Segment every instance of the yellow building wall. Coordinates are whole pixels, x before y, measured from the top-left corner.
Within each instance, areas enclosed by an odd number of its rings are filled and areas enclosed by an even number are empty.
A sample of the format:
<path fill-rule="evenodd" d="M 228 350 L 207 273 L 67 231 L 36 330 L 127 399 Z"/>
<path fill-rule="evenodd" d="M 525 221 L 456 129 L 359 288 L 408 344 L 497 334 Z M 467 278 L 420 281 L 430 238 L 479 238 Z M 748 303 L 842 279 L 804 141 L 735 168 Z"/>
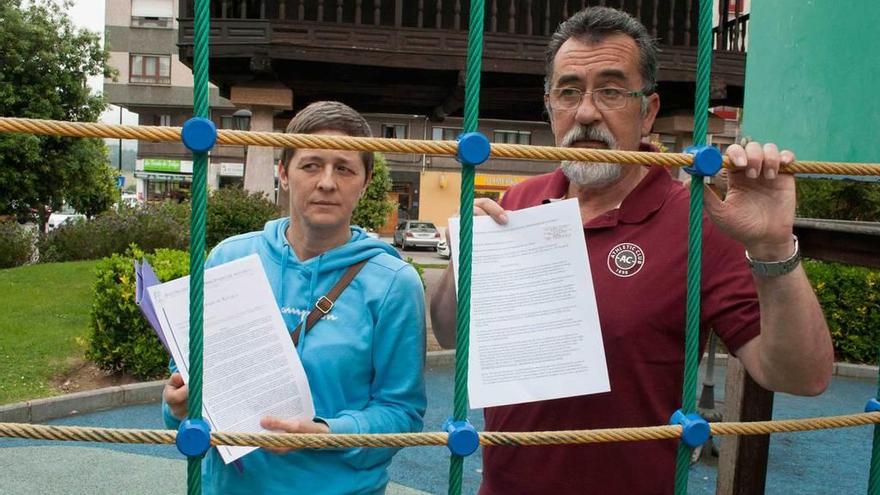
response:
<path fill-rule="evenodd" d="M 441 171 L 426 171 L 421 173 L 420 189 L 419 220 L 429 221 L 439 228 L 447 226 L 449 218 L 458 214 L 461 189 L 461 176 L 459 172 Z M 531 176 L 523 175 L 497 174 L 478 174 L 475 179 L 475 191 L 499 191 L 529 178 Z"/>
<path fill-rule="evenodd" d="M 447 226 L 449 218 L 458 214 L 461 186 L 461 177 L 460 173 L 445 171 L 440 172 L 432 171 L 426 171 L 421 173 L 419 200 L 419 220 L 430 221 L 438 228 Z"/>

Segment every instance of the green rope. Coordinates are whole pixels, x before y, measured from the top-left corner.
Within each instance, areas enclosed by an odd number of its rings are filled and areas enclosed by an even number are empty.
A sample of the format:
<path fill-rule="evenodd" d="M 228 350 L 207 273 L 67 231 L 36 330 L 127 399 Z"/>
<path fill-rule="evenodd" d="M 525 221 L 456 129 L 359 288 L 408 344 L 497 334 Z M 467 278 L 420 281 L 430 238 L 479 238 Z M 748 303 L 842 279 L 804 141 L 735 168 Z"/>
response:
<path fill-rule="evenodd" d="M 868 489 L 868 495 L 880 495 L 880 425 L 875 425 L 873 434 L 872 453 L 869 472 Z M 878 378 L 878 388 L 877 395 L 874 397 L 880 398 L 880 378 Z"/>
<path fill-rule="evenodd" d="M 208 155 L 204 152 L 194 153 L 192 181 L 192 197 L 190 243 L 190 280 L 189 383 L 188 404 L 189 418 L 201 420 L 202 404 L 203 342 L 203 278 L 204 274 L 207 171 Z M 194 116 L 209 118 L 209 102 L 208 63 L 210 16 L 210 0 L 196 0 L 194 26 Z M 201 456 L 188 458 L 188 495 L 201 495 Z"/>
<path fill-rule="evenodd" d="M 868 494 L 871 495 L 880 495 L 880 425 L 875 425 L 873 438 L 871 464 L 869 473 Z M 880 391 L 878 391 L 878 397 L 880 397 Z"/>
<path fill-rule="evenodd" d="M 467 386 L 470 318 L 472 242 L 473 210 L 475 166 L 462 163 L 462 178 L 460 200 L 460 242 L 457 317 L 456 352 L 453 419 L 458 421 L 467 420 Z M 466 78 L 466 95 L 463 130 L 465 133 L 478 131 L 479 100 L 484 18 L 484 0 L 471 0 L 470 10 Z M 457 495 L 461 493 L 463 466 L 463 456 L 452 455 L 450 461 L 448 494 Z"/>
<path fill-rule="evenodd" d="M 685 348 L 685 365 L 683 385 L 682 412 L 688 414 L 696 412 L 696 390 L 698 378 L 698 355 L 700 324 L 700 306 L 703 194 L 703 180 L 696 175 L 691 181 L 688 244 L 687 295 Z M 699 11 L 699 33 L 693 140 L 696 146 L 705 145 L 708 121 L 709 86 L 711 69 L 712 45 L 712 0 L 700 0 Z M 675 480 L 675 495 L 686 495 L 691 453 L 691 449 L 680 441 L 677 452 Z"/>

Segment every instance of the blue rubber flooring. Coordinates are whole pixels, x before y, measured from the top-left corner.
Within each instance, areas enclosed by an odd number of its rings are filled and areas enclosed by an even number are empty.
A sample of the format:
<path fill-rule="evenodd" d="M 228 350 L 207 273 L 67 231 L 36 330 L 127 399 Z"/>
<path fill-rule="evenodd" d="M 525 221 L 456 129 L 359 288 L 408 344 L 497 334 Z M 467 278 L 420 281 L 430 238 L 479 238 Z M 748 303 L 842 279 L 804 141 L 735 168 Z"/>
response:
<path fill-rule="evenodd" d="M 161 493 L 178 492 L 185 483 L 185 462 L 174 446 L 125 445 L 72 442 L 56 442 L 0 439 L 0 494 L 39 493 Z M 866 493 L 873 427 L 862 427 L 802 433 L 772 435 L 766 494 L 789 494 Z M 775 419 L 848 414 L 861 411 L 867 399 L 876 395 L 875 381 L 835 377 L 828 391 L 815 399 L 776 394 L 774 410 Z M 404 489 L 394 493 L 413 493 L 404 488 L 439 494 L 447 493 L 449 457 L 447 449 L 438 447 L 405 448 L 396 456 L 390 469 L 391 480 Z M 160 409 L 156 403 L 53 420 L 51 424 L 129 428 L 162 428 Z M 451 411 L 453 391 L 453 371 L 451 366 L 439 366 L 425 370 L 430 403 L 425 420 L 425 430 L 438 430 Z M 711 494 L 715 492 L 716 473 L 715 460 L 711 458 L 692 465 L 689 483 L 690 494 Z M 480 480 L 481 459 L 478 453 L 465 460 L 463 494 L 476 494 Z M 716 400 L 723 400 L 724 367 L 715 370 Z M 478 431 L 484 429 L 480 411 L 470 411 L 471 419 Z"/>

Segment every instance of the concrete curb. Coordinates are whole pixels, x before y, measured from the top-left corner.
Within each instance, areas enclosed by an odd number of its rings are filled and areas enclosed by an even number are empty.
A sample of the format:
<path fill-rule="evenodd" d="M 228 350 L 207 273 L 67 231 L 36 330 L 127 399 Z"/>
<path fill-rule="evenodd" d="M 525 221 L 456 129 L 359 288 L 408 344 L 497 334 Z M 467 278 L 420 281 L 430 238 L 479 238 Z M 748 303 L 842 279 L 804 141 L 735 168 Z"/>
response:
<path fill-rule="evenodd" d="M 165 380 L 138 383 L 80 392 L 61 396 L 36 399 L 29 401 L 0 406 L 0 422 L 39 423 L 54 419 L 85 413 L 92 412 L 124 406 L 156 402 L 160 399 Z"/>
<path fill-rule="evenodd" d="M 0 422 L 25 423 L 39 423 L 54 419 L 125 406 L 158 402 L 166 380 L 158 380 L 99 389 L 5 405 L 0 405 Z M 833 375 L 843 377 L 869 379 L 878 376 L 878 366 L 846 363 L 834 363 Z M 427 351 L 425 364 L 429 367 L 451 365 L 455 363 L 455 350 Z M 728 354 L 716 354 L 716 365 L 722 366 L 727 364 Z"/>

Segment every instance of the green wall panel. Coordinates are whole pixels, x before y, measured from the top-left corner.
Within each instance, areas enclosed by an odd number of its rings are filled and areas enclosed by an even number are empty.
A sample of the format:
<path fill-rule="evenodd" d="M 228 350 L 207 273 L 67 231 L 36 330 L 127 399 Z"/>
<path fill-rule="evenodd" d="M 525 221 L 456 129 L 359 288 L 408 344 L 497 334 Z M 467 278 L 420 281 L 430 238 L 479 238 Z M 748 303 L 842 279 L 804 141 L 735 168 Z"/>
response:
<path fill-rule="evenodd" d="M 743 135 L 759 141 L 772 141 L 792 150 L 803 160 L 880 162 L 880 0 L 858 0 L 835 2 L 828 0 L 752 0 L 751 5 L 745 91 Z"/>

